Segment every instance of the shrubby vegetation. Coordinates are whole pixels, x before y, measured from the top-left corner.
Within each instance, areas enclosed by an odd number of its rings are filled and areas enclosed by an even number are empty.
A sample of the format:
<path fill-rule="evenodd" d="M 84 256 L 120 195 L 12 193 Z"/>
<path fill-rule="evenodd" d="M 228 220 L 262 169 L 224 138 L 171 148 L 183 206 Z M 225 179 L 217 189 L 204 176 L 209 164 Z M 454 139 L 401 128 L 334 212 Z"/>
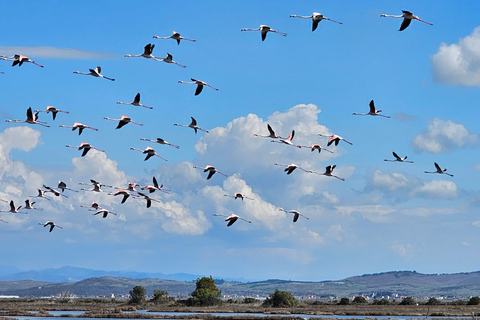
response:
<path fill-rule="evenodd" d="M 196 289 L 192 292 L 190 301 L 189 305 L 200 306 L 210 306 L 222 303 L 219 298 L 221 291 L 217 287 L 213 278 L 211 277 L 204 277 L 196 279 Z"/>
<path fill-rule="evenodd" d="M 140 286 L 136 286 L 128 293 L 130 294 L 130 298 L 129 302 L 133 304 L 141 304 L 145 303 L 146 291 L 144 287 Z"/>
<path fill-rule="evenodd" d="M 480 303 L 480 298 L 477 296 L 473 297 L 471 297 L 467 304 L 470 305 L 479 305 Z"/>
<path fill-rule="evenodd" d="M 265 301 L 263 302 L 262 306 L 273 307 L 292 307 L 296 305 L 297 301 L 293 296 L 291 292 L 285 291 L 281 291 L 277 289 L 276 289 L 274 293 L 269 295 Z"/>

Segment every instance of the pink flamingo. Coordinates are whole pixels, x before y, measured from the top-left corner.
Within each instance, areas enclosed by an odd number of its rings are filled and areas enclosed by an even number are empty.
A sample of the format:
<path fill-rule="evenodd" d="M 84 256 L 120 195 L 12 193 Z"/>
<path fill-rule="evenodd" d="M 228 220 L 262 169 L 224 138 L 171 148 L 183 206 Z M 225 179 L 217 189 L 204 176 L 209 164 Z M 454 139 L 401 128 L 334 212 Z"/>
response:
<path fill-rule="evenodd" d="M 336 145 L 334 146 L 338 146 L 340 140 L 341 140 L 351 145 L 352 145 L 352 143 L 346 140 L 340 136 L 336 135 L 335 134 L 330 136 L 328 135 L 318 134 L 319 136 L 328 137 L 329 137 L 329 139 L 327 145 L 328 146 L 329 146 L 333 143 Z"/>
<path fill-rule="evenodd" d="M 279 209 L 279 210 L 287 213 L 291 213 L 295 216 L 293 216 L 293 220 L 294 224 L 298 220 L 299 216 L 301 216 L 307 219 L 308 221 L 309 219 L 309 218 L 305 216 L 296 210 L 288 210 L 288 211 L 282 208 Z"/>
<path fill-rule="evenodd" d="M 249 197 L 243 195 L 243 194 L 236 192 L 233 196 L 231 195 L 224 194 L 224 196 L 229 197 L 236 199 L 239 198 L 243 201 L 244 199 L 253 200 L 254 200 L 253 198 L 249 198 Z"/>
<path fill-rule="evenodd" d="M 55 107 L 51 106 L 47 106 L 46 110 L 45 111 L 41 110 L 34 110 L 34 112 L 41 112 L 52 113 L 53 120 L 57 119 L 56 118 L 57 113 L 59 112 L 64 113 L 68 113 L 66 114 L 70 113 L 67 111 L 56 109 Z"/>
<path fill-rule="evenodd" d="M 109 78 L 101 74 L 101 68 L 102 67 L 98 66 L 94 69 L 89 69 L 89 73 L 87 73 L 76 71 L 72 72 L 75 74 L 90 75 L 92 75 L 91 76 L 103 78 L 108 80 L 115 81 L 115 79 L 111 78 Z"/>
<path fill-rule="evenodd" d="M 383 115 L 378 112 L 380 112 L 383 110 L 376 110 L 374 105 L 374 101 L 372 99 L 370 103 L 369 102 L 370 111 L 367 113 L 353 113 L 353 115 L 364 115 L 381 116 L 386 118 L 390 118 L 390 116 Z"/>
<path fill-rule="evenodd" d="M 38 113 L 40 112 L 36 112 L 34 115 L 30 106 L 27 110 L 26 114 L 27 118 L 26 120 L 5 120 L 5 122 L 21 123 L 36 124 L 46 127 L 50 127 L 50 126 L 45 124 L 45 122 L 38 121 Z"/>
<path fill-rule="evenodd" d="M 413 163 L 413 161 L 407 161 L 407 156 L 403 157 L 403 158 L 398 156 L 395 152 L 392 152 L 392 153 L 395 158 L 396 159 L 392 160 L 384 159 L 384 161 L 398 162 L 402 162 Z"/>
<path fill-rule="evenodd" d="M 290 17 L 295 17 L 299 18 L 312 19 L 312 32 L 315 31 L 320 21 L 325 20 L 331 21 L 339 24 L 343 24 L 342 22 L 336 21 L 332 19 L 328 18 L 324 16 L 321 13 L 315 12 L 310 16 L 290 15 Z"/>
<path fill-rule="evenodd" d="M 219 171 L 214 167 L 210 165 L 207 165 L 205 168 L 196 166 L 193 166 L 193 168 L 202 169 L 204 173 L 205 172 L 209 172 L 207 178 L 208 181 L 215 173 L 218 173 L 226 177 L 227 177 L 227 175 Z"/>
<path fill-rule="evenodd" d="M 228 222 L 227 227 L 231 226 L 234 223 L 238 220 L 242 220 L 246 222 L 251 223 L 251 221 L 245 219 L 235 214 L 231 214 L 227 216 L 228 215 L 218 214 L 213 214 L 213 216 L 222 216 L 227 218 L 224 220 Z"/>
<path fill-rule="evenodd" d="M 151 193 L 155 192 L 156 190 L 161 191 L 168 194 L 170 193 L 169 191 L 171 190 L 167 190 L 163 189 L 163 184 L 159 186 L 159 185 L 156 178 L 154 176 L 153 178 L 153 186 L 149 185 L 143 188 L 140 189 L 144 190 L 148 190 L 150 194 Z"/>
<path fill-rule="evenodd" d="M 199 80 L 191 78 L 191 80 L 194 82 L 190 82 L 179 80 L 178 83 L 189 84 L 195 84 L 197 85 L 196 90 L 194 95 L 199 95 L 202 91 L 204 86 L 207 86 L 217 91 L 220 90 L 216 88 L 201 80 Z"/>
<path fill-rule="evenodd" d="M 106 152 L 103 150 L 101 150 L 92 146 L 88 143 L 87 142 L 83 142 L 78 146 L 67 145 L 64 147 L 78 148 L 78 150 L 83 150 L 81 157 L 83 157 L 92 149 L 96 150 L 100 152 Z"/>
<path fill-rule="evenodd" d="M 32 60 L 27 57 L 27 56 L 15 54 L 13 58 L 3 56 L 2 55 L 1 60 L 13 61 L 12 66 L 18 65 L 20 67 L 24 62 L 28 62 L 38 66 L 44 68 L 44 66 L 39 64 Z"/>
<path fill-rule="evenodd" d="M 154 35 L 153 38 L 160 39 L 172 39 L 176 40 L 178 45 L 180 44 L 180 40 L 184 40 L 194 42 L 196 42 L 196 40 L 186 38 L 181 36 L 178 32 L 174 31 L 173 30 L 173 35 L 168 37 L 162 37 Z"/>
<path fill-rule="evenodd" d="M 155 46 L 155 44 L 148 43 L 144 48 L 144 52 L 141 54 L 136 55 L 126 54 L 125 57 L 143 57 L 149 59 L 151 59 L 157 61 L 163 61 L 163 59 L 152 55 L 153 50 Z"/>
<path fill-rule="evenodd" d="M 146 154 L 146 156 L 144 160 L 145 161 L 149 159 L 153 156 L 156 156 L 165 161 L 169 161 L 168 160 L 158 155 L 153 148 L 149 147 L 148 147 L 144 150 L 143 150 L 136 148 L 131 147 L 130 150 L 133 150 L 143 152 L 141 153 Z"/>
<path fill-rule="evenodd" d="M 446 169 L 441 169 L 439 165 L 435 162 L 434 164 L 437 170 L 433 172 L 430 172 L 426 171 L 423 173 L 432 173 L 445 174 L 450 176 L 453 177 L 453 175 L 446 172 L 448 170 Z"/>
<path fill-rule="evenodd" d="M 284 170 L 285 173 L 286 171 L 288 176 L 289 175 L 297 168 L 306 172 L 308 173 L 312 172 L 310 170 L 306 170 L 302 168 L 297 165 L 292 163 L 288 165 L 287 165 L 276 163 L 273 164 L 276 165 L 286 167 Z"/>
<path fill-rule="evenodd" d="M 8 212 L 13 213 L 28 214 L 23 212 L 17 211 L 23 206 L 15 206 L 14 202 L 12 199 L 9 203 L 10 207 L 10 210 L 4 211 L 5 210 L 0 210 L 0 212 Z"/>
<path fill-rule="evenodd" d="M 138 106 L 150 109 L 153 109 L 153 107 L 147 106 L 140 103 L 140 93 L 137 93 L 137 94 L 134 99 L 134 101 L 129 103 L 118 101 L 117 104 L 122 104 L 129 105 Z"/>
<path fill-rule="evenodd" d="M 42 224 L 43 223 L 38 223 L 39 225 L 43 225 L 43 227 L 51 226 L 50 227 L 49 232 L 53 232 L 51 231 L 56 227 L 62 229 L 64 228 L 60 226 L 55 224 L 55 223 L 51 221 L 48 221 L 46 222 Z"/>
<path fill-rule="evenodd" d="M 269 26 L 265 25 L 260 25 L 260 27 L 255 29 L 244 28 L 240 30 L 243 31 L 261 31 L 261 37 L 263 42 L 266 38 L 267 33 L 270 32 L 276 33 L 286 37 L 288 35 L 285 33 L 281 32 L 271 29 Z"/>
<path fill-rule="evenodd" d="M 144 141 L 148 141 L 161 144 L 164 145 L 168 145 L 175 148 L 179 149 L 179 146 L 175 145 L 172 144 L 164 140 L 165 139 L 157 138 L 156 140 L 152 140 L 144 138 L 140 138 L 140 140 Z"/>
<path fill-rule="evenodd" d="M 412 20 L 417 20 L 425 23 L 430 25 L 434 25 L 433 24 L 425 21 L 412 14 L 411 12 L 404 10 L 402 10 L 403 14 L 401 15 L 393 15 L 381 14 L 381 17 L 388 17 L 401 18 L 405 19 L 403 20 L 401 25 L 399 31 L 402 31 L 407 28 L 410 24 Z"/>
<path fill-rule="evenodd" d="M 204 133 L 209 133 L 209 131 L 203 129 L 198 126 L 197 127 L 197 122 L 192 116 L 191 118 L 192 120 L 190 124 L 188 125 L 183 125 L 175 123 L 174 126 L 188 127 L 193 129 L 195 132 L 195 134 L 197 134 L 197 130 L 200 130 L 206 132 Z"/>
<path fill-rule="evenodd" d="M 107 117 L 104 117 L 104 119 L 109 120 L 115 121 L 119 121 L 118 125 L 117 125 L 116 129 L 119 129 L 129 123 L 132 123 L 139 126 L 143 126 L 143 124 L 137 123 L 131 120 L 132 119 L 125 115 L 122 115 L 120 119 L 115 119 Z"/>
<path fill-rule="evenodd" d="M 269 124 L 267 124 L 267 128 L 269 132 L 269 135 L 263 136 L 265 135 L 254 134 L 254 136 L 262 137 L 266 138 L 279 139 L 285 139 L 281 137 L 276 135 L 274 131 Z"/>
<path fill-rule="evenodd" d="M 63 125 L 58 126 L 61 127 L 72 128 L 72 131 L 75 131 L 78 127 L 78 135 L 82 135 L 80 134 L 84 131 L 82 130 L 86 128 L 96 131 L 98 131 L 98 129 L 85 125 L 79 122 L 75 122 L 73 126 Z"/>

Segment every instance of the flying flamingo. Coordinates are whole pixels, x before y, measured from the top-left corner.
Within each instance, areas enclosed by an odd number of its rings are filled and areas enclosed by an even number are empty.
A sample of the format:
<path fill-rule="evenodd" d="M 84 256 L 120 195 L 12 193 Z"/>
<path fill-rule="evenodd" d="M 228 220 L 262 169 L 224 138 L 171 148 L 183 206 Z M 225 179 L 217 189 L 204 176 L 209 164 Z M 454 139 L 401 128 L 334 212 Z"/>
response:
<path fill-rule="evenodd" d="M 162 58 L 158 61 L 163 61 L 163 62 L 175 64 L 183 68 L 186 68 L 186 66 L 178 63 L 177 62 L 173 60 L 173 56 L 169 53 L 166 54 L 168 55 L 164 58 Z"/>
<path fill-rule="evenodd" d="M 33 205 L 37 202 L 29 202 L 31 201 L 27 199 L 26 201 L 25 199 L 25 204 L 24 209 L 29 209 L 30 211 L 30 209 L 42 211 L 44 210 L 40 208 L 34 208 Z"/>
<path fill-rule="evenodd" d="M 80 207 L 84 208 L 88 208 L 89 211 L 94 211 L 102 209 L 97 202 L 93 201 L 92 202 L 91 206 L 80 205 Z"/>
<path fill-rule="evenodd" d="M 376 110 L 374 105 L 374 101 L 372 99 L 370 103 L 369 102 L 370 111 L 367 113 L 353 113 L 353 115 L 364 115 L 381 116 L 386 118 L 390 118 L 390 116 L 383 115 L 378 112 L 382 112 L 382 110 Z"/>
<path fill-rule="evenodd" d="M 285 164 L 274 163 L 274 165 L 276 165 L 286 167 L 284 170 L 285 173 L 286 171 L 288 176 L 289 175 L 297 168 L 304 171 L 308 173 L 309 173 L 313 172 L 309 170 L 306 170 L 302 168 L 297 165 L 292 163 L 293 164 L 283 165 Z"/>
<path fill-rule="evenodd" d="M 59 112 L 64 113 L 68 113 L 66 114 L 70 113 L 67 111 L 56 109 L 55 107 L 51 106 L 47 106 L 46 110 L 34 110 L 34 112 L 41 112 L 52 113 L 53 120 L 57 119 L 56 118 L 57 113 Z"/>
<path fill-rule="evenodd" d="M 1 56 L 1 60 L 13 61 L 12 66 L 18 65 L 20 67 L 24 62 L 28 62 L 36 65 L 40 67 L 44 68 L 44 66 L 37 63 L 25 56 L 16 54 L 15 56 L 11 58 L 9 57 Z"/>
<path fill-rule="evenodd" d="M 322 147 L 321 145 L 317 144 L 313 144 L 310 146 L 297 146 L 300 148 L 310 148 L 313 153 L 316 150 L 318 150 L 318 154 L 319 152 L 320 154 L 321 150 L 324 150 L 328 152 L 333 153 L 333 152 L 329 150 Z"/>
<path fill-rule="evenodd" d="M 131 147 L 130 150 L 133 150 L 143 152 L 141 153 L 146 154 L 146 156 L 144 160 L 145 161 L 152 157 L 152 156 L 156 156 L 165 161 L 169 161 L 168 160 L 158 155 L 153 148 L 149 147 L 148 147 L 144 150 L 143 150 L 136 148 Z"/>
<path fill-rule="evenodd" d="M 78 150 L 82 150 L 83 149 L 82 155 L 80 156 L 84 157 L 91 149 L 94 149 L 100 152 L 106 152 L 103 150 L 101 150 L 92 146 L 88 143 L 87 142 L 83 142 L 78 146 L 67 145 L 64 147 L 78 148 Z"/>
<path fill-rule="evenodd" d="M 352 143 L 346 140 L 340 136 L 333 134 L 335 135 L 328 135 L 318 134 L 319 136 L 328 137 L 329 137 L 329 139 L 327 145 L 328 146 L 329 146 L 333 143 L 336 145 L 334 146 L 338 146 L 340 140 L 341 140 L 351 145 L 352 145 Z"/>
<path fill-rule="evenodd" d="M 28 214 L 26 213 L 17 211 L 23 206 L 16 206 L 15 207 L 14 202 L 12 199 L 9 203 L 10 207 L 10 210 L 6 211 L 2 210 L 0 210 L 0 212 L 8 212 L 13 213 Z"/>
<path fill-rule="evenodd" d="M 93 184 L 93 187 L 95 187 L 91 190 L 89 191 L 100 192 L 104 192 L 101 189 L 102 185 L 103 186 L 107 187 L 112 188 L 112 186 L 103 184 L 92 179 L 90 179 L 90 182 L 92 183 L 79 183 L 79 185 L 88 185 Z M 82 188 L 81 190 L 87 190 L 83 188 Z"/>
<path fill-rule="evenodd" d="M 91 72 L 87 73 L 76 71 L 72 72 L 75 74 L 90 75 L 92 75 L 91 76 L 103 78 L 108 80 L 115 81 L 115 79 L 111 78 L 109 78 L 101 74 L 101 68 L 102 67 L 98 66 L 94 69 L 89 69 L 89 71 Z"/>
<path fill-rule="evenodd" d="M 294 139 L 295 132 L 293 129 L 291 133 L 286 139 L 280 138 L 277 142 L 276 140 L 272 140 L 271 142 L 275 142 L 282 143 L 292 146 L 294 146 L 300 148 L 301 148 L 301 146 L 295 145 L 292 143 L 293 137 Z"/>
<path fill-rule="evenodd" d="M 139 126 L 143 126 L 143 124 L 137 123 L 131 120 L 132 119 L 125 115 L 122 115 L 120 119 L 115 119 L 107 117 L 103 117 L 105 118 L 103 119 L 115 121 L 119 121 L 118 125 L 117 125 L 116 129 L 119 129 L 129 123 L 131 123 L 135 124 Z"/>
<path fill-rule="evenodd" d="M 444 169 L 442 170 L 439 165 L 435 162 L 434 164 L 437 170 L 438 171 L 430 172 L 426 171 L 423 173 L 432 173 L 445 174 L 450 176 L 453 177 L 453 175 L 446 172 L 447 170 L 448 169 Z"/>
<path fill-rule="evenodd" d="M 184 40 L 194 42 L 196 42 L 196 40 L 186 38 L 181 36 L 178 32 L 174 31 L 173 30 L 173 35 L 168 37 L 162 37 L 154 35 L 153 38 L 160 39 L 172 39 L 176 40 L 178 45 L 180 44 L 180 40 Z"/>
<path fill-rule="evenodd" d="M 255 136 L 267 138 L 278 139 L 285 139 L 281 137 L 276 135 L 274 131 L 269 124 L 267 124 L 267 128 L 269 132 L 269 135 L 263 136 L 264 135 L 254 134 L 254 136 Z"/>
<path fill-rule="evenodd" d="M 310 16 L 291 15 L 289 16 L 291 17 L 295 17 L 309 19 L 311 18 L 312 20 L 312 32 L 315 31 L 320 21 L 325 20 L 331 21 L 339 24 L 343 24 L 342 22 L 336 21 L 326 17 L 321 14 L 317 12 L 315 12 Z"/>
<path fill-rule="evenodd" d="M 67 198 L 69 197 L 65 195 L 52 188 L 45 185 L 43 185 L 43 189 L 44 188 L 47 190 L 44 192 L 50 192 L 54 194 L 56 196 L 62 196 L 66 198 Z"/>
<path fill-rule="evenodd" d="M 207 130 L 205 130 L 197 126 L 197 122 L 192 116 L 191 118 L 192 120 L 190 124 L 188 125 L 183 125 L 175 123 L 174 126 L 188 127 L 194 129 L 196 135 L 198 129 L 199 130 L 204 131 L 204 132 L 209 133 L 209 131 Z"/>
<path fill-rule="evenodd" d="M 85 125 L 79 122 L 75 122 L 73 126 L 63 125 L 58 126 L 61 127 L 72 128 L 72 131 L 75 131 L 78 127 L 78 135 L 82 135 L 81 134 L 85 128 L 91 129 L 95 131 L 98 131 L 98 129 Z"/>
<path fill-rule="evenodd" d="M 231 197 L 235 199 L 239 198 L 243 201 L 244 199 L 253 200 L 254 200 L 253 198 L 249 198 L 249 197 L 243 195 L 243 194 L 236 192 L 233 196 L 231 195 L 224 194 L 224 196 L 229 197 Z"/>
<path fill-rule="evenodd" d="M 113 212 L 103 208 L 101 208 L 97 210 L 93 215 L 95 215 L 102 214 L 102 218 L 106 218 L 108 215 L 109 214 L 117 215 L 117 214 Z"/>
<path fill-rule="evenodd" d="M 161 203 L 161 201 L 151 198 L 147 195 L 144 194 L 140 192 L 138 192 L 138 195 L 142 197 L 147 201 L 146 206 L 148 208 L 150 208 L 152 203 L 152 201 L 154 201 L 160 203 Z"/>
<path fill-rule="evenodd" d="M 37 124 L 46 127 L 50 127 L 50 126 L 45 124 L 45 122 L 38 121 L 38 113 L 37 111 L 34 115 L 30 106 L 27 110 L 26 114 L 27 118 L 26 120 L 5 120 L 5 122 L 24 123 L 33 124 Z"/>
<path fill-rule="evenodd" d="M 150 194 L 151 193 L 155 192 L 156 190 L 161 191 L 168 194 L 170 193 L 169 191 L 171 190 L 167 190 L 163 189 L 163 184 L 159 186 L 159 185 L 156 178 L 154 176 L 153 178 L 153 186 L 149 185 L 143 188 L 140 189 L 144 190 L 148 190 Z"/>
<path fill-rule="evenodd" d="M 125 57 L 142 57 L 158 61 L 163 61 L 162 59 L 152 55 L 153 50 L 155 46 L 155 44 L 148 43 L 144 48 L 144 52 L 141 54 L 136 55 L 126 54 Z"/>
<path fill-rule="evenodd" d="M 51 221 L 48 221 L 44 223 L 38 223 L 39 225 L 43 225 L 45 227 L 50 226 L 49 232 L 53 232 L 51 231 L 56 227 L 62 229 L 64 228 L 60 226 L 55 224 L 55 223 Z"/>
<path fill-rule="evenodd" d="M 211 165 L 207 165 L 205 168 L 196 166 L 193 166 L 193 168 L 202 169 L 204 173 L 205 172 L 209 172 L 207 178 L 208 181 L 215 173 L 218 173 L 226 177 L 227 177 L 227 175 L 223 173 L 222 173 L 216 169 L 212 166 Z"/>
<path fill-rule="evenodd" d="M 57 187 L 63 192 L 66 190 L 69 190 L 74 192 L 78 192 L 79 191 L 68 188 L 65 182 L 61 181 L 60 180 Z"/>
<path fill-rule="evenodd" d="M 158 138 L 155 140 L 148 139 L 144 138 L 140 138 L 140 140 L 144 141 L 148 141 L 161 144 L 164 145 L 168 145 L 175 148 L 179 149 L 179 146 L 175 145 L 172 144 L 164 140 L 165 139 Z"/>
<path fill-rule="evenodd" d="M 231 214 L 227 216 L 228 215 L 218 214 L 213 214 L 213 216 L 221 216 L 226 217 L 225 221 L 228 221 L 227 227 L 231 226 L 234 223 L 238 220 L 242 220 L 246 222 L 251 223 L 251 221 L 245 219 L 235 214 Z"/>
<path fill-rule="evenodd" d="M 401 18 L 405 19 L 403 20 L 401 25 L 399 31 L 402 31 L 407 28 L 410 24 L 412 20 L 417 20 L 425 23 L 430 25 L 434 25 L 433 24 L 425 21 L 412 14 L 412 13 L 408 11 L 402 10 L 403 14 L 401 15 L 393 15 L 381 14 L 381 17 L 388 17 Z"/>
<path fill-rule="evenodd" d="M 122 104 L 129 105 L 138 106 L 150 109 L 153 109 L 153 107 L 147 106 L 140 103 L 140 93 L 137 93 L 137 94 L 134 99 L 133 102 L 128 103 L 119 101 L 118 100 L 117 104 Z"/>
<path fill-rule="evenodd" d="M 191 80 L 194 82 L 190 82 L 179 80 L 178 83 L 189 84 L 195 84 L 197 85 L 194 96 L 195 95 L 199 95 L 202 91 L 204 86 L 207 86 L 217 91 L 220 89 L 215 88 L 204 81 L 191 78 Z"/>
<path fill-rule="evenodd" d="M 37 193 L 38 192 L 36 196 L 30 196 L 28 197 L 37 198 L 41 198 L 45 199 L 49 201 L 51 200 L 50 198 L 46 197 L 45 196 L 46 191 L 41 189 L 37 189 Z"/>
<path fill-rule="evenodd" d="M 114 193 L 108 193 L 108 195 L 112 195 L 115 196 L 119 195 L 123 195 L 123 198 L 121 202 L 123 204 L 131 195 L 134 198 L 138 197 L 133 195 L 132 195 L 126 191 L 121 189 Z"/>
<path fill-rule="evenodd" d="M 266 37 L 268 32 L 273 32 L 281 35 L 286 37 L 287 35 L 286 33 L 280 32 L 272 29 L 268 26 L 264 25 L 260 25 L 260 27 L 255 29 L 245 28 L 241 29 L 241 31 L 261 31 L 261 35 L 262 41 L 264 41 Z"/>
<path fill-rule="evenodd" d="M 334 177 L 340 180 L 345 181 L 345 179 L 344 179 L 332 174 L 333 170 L 335 169 L 336 165 L 329 165 L 328 167 L 327 165 L 325 172 L 322 174 L 312 171 L 310 172 L 322 175 Z"/>
<path fill-rule="evenodd" d="M 297 222 L 297 221 L 299 217 L 300 216 L 301 216 L 307 219 L 308 221 L 309 219 L 309 218 L 305 216 L 296 210 L 288 210 L 288 211 L 282 208 L 281 208 L 278 210 L 283 211 L 287 213 L 292 213 L 294 215 L 293 218 L 293 222 Z"/>
<path fill-rule="evenodd" d="M 407 156 L 406 156 L 402 158 L 398 156 L 395 152 L 392 152 L 392 153 L 395 158 L 396 159 L 392 160 L 384 159 L 384 161 L 398 162 L 402 162 L 413 163 L 413 161 L 407 161 Z"/>

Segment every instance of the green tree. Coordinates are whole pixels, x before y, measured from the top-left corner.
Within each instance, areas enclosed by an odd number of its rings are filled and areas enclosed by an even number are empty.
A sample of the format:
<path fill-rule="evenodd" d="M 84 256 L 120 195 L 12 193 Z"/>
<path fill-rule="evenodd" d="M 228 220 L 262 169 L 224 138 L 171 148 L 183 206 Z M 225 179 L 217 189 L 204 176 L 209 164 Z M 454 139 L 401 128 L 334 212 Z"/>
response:
<path fill-rule="evenodd" d="M 441 304 L 440 301 L 433 297 L 431 298 L 427 301 L 426 305 L 439 305 Z"/>
<path fill-rule="evenodd" d="M 387 305 L 391 303 L 386 299 L 384 298 L 380 299 L 382 300 L 378 300 L 374 301 L 374 304 L 377 305 Z"/>
<path fill-rule="evenodd" d="M 353 299 L 352 303 L 357 304 L 363 304 L 368 303 L 366 299 L 362 296 L 357 296 Z"/>
<path fill-rule="evenodd" d="M 191 303 L 192 305 L 207 306 L 215 305 L 220 303 L 219 297 L 221 292 L 217 287 L 213 278 L 211 277 L 212 276 L 208 277 L 197 278 L 196 283 L 196 289 L 192 292 L 191 297 L 192 295 Z"/>
<path fill-rule="evenodd" d="M 349 298 L 341 298 L 341 299 L 338 304 L 341 305 L 349 305 L 350 303 L 350 302 Z"/>
<path fill-rule="evenodd" d="M 130 296 L 130 303 L 137 304 L 143 304 L 145 301 L 146 291 L 144 287 L 140 286 L 136 286 L 129 292 Z"/>
<path fill-rule="evenodd" d="M 411 297 L 407 297 L 405 298 L 398 304 L 403 305 L 416 305 L 416 304 L 415 300 Z"/>
<path fill-rule="evenodd" d="M 467 304 L 470 305 L 476 305 L 480 304 L 480 298 L 477 296 L 473 297 L 471 297 Z"/>
<path fill-rule="evenodd" d="M 153 294 L 153 298 L 150 300 L 156 304 L 160 304 L 164 303 L 168 301 L 168 292 L 163 290 L 154 290 Z"/>
<path fill-rule="evenodd" d="M 269 295 L 263 304 L 264 306 L 279 307 L 294 307 L 297 301 L 293 296 L 291 292 L 285 291 L 281 291 L 277 289 L 276 289 L 274 293 Z"/>

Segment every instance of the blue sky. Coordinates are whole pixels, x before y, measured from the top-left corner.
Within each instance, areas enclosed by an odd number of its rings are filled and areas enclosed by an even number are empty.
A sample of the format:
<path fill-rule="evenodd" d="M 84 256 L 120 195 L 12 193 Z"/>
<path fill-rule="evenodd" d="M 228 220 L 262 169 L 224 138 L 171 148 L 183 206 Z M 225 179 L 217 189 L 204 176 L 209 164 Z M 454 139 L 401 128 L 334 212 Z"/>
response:
<path fill-rule="evenodd" d="M 65 192 L 70 198 L 37 199 L 36 206 L 44 209 L 24 215 L 2 213 L 0 255 L 7 258 L 1 263 L 23 269 L 38 269 L 68 265 L 95 269 L 194 273 L 229 278 L 258 279 L 275 278 L 318 281 L 392 270 L 415 270 L 426 274 L 477 271 L 480 258 L 475 252 L 480 224 L 478 178 L 480 171 L 477 103 L 480 97 L 480 34 L 477 1 L 463 1 L 461 7 L 450 1 L 335 1 L 263 1 L 183 1 L 171 2 L 85 1 L 81 3 L 60 1 L 23 1 L 4 5 L 3 32 L 0 55 L 25 54 L 46 68 L 28 64 L 13 68 L 10 61 L 0 61 L 2 99 L 0 105 L 0 198 L 20 204 L 44 184 L 55 187 L 60 179 L 77 191 L 89 178 L 124 189 L 129 181 L 147 185 L 154 175 L 172 194 L 152 193 L 151 197 L 163 201 L 147 209 L 144 200 L 129 199 L 122 205 L 118 197 L 90 192 Z M 270 142 L 253 134 L 267 134 L 267 122 L 282 137 L 295 130 L 294 144 L 327 143 L 319 134 L 338 134 L 354 144 L 328 148 L 335 153 L 318 153 Z M 52 121 L 50 114 L 39 114 L 51 127 L 3 122 L 7 119 L 24 119 L 26 108 L 45 110 L 48 104 L 69 112 Z M 295 164 L 322 173 L 327 165 L 336 164 L 335 173 L 347 181 L 296 171 L 288 176 L 275 163 Z M 186 68 L 142 58 L 125 58 L 124 54 L 140 54 L 147 43 L 155 44 L 153 55 L 164 58 L 168 52 Z M 407 9 L 434 26 L 415 21 L 404 31 L 398 32 L 402 19 L 380 18 L 380 14 L 399 14 Z M 311 20 L 288 17 L 292 14 L 307 15 L 318 12 L 343 24 L 322 21 L 315 32 L 311 32 Z M 119 214 L 103 219 L 80 207 L 94 201 Z M 288 34 L 286 38 L 270 32 L 262 43 L 259 32 L 239 32 L 243 28 L 257 28 L 261 23 Z M 371 99 L 389 118 L 352 116 L 352 112 L 366 112 Z M 103 118 L 127 115 L 144 126 L 128 125 L 115 131 L 116 124 Z M 85 141 L 107 152 L 91 151 L 85 158 L 65 144 L 77 145 Z M 200 95 L 194 96 L 195 86 L 177 83 L 192 78 L 204 80 L 220 91 L 205 87 Z M 98 133 L 87 129 L 81 136 L 58 125 L 71 125 L 77 121 L 99 129 Z M 143 162 L 144 156 L 128 149 L 153 147 L 168 163 L 155 157 Z M 229 177 L 216 174 L 208 182 L 203 173 L 192 166 L 213 165 Z M 74 74 L 98 66 L 114 81 Z M 187 125 L 192 115 L 209 134 L 173 126 L 174 122 Z M 238 215 L 253 222 L 238 221 L 230 227 L 213 213 Z M 153 39 L 153 35 L 170 36 L 173 29 L 196 42 Z M 139 140 L 159 137 L 179 146 L 180 150 Z M 115 103 L 132 101 L 138 91 L 142 102 L 153 110 Z M 415 163 L 385 163 L 393 151 Z M 63 227 L 51 233 L 37 224 L 49 219 Z M 294 209 L 310 218 L 296 221 L 279 208 Z M 423 173 L 434 170 L 434 161 L 455 177 Z M 237 191 L 255 199 L 242 201 L 223 196 Z"/>

